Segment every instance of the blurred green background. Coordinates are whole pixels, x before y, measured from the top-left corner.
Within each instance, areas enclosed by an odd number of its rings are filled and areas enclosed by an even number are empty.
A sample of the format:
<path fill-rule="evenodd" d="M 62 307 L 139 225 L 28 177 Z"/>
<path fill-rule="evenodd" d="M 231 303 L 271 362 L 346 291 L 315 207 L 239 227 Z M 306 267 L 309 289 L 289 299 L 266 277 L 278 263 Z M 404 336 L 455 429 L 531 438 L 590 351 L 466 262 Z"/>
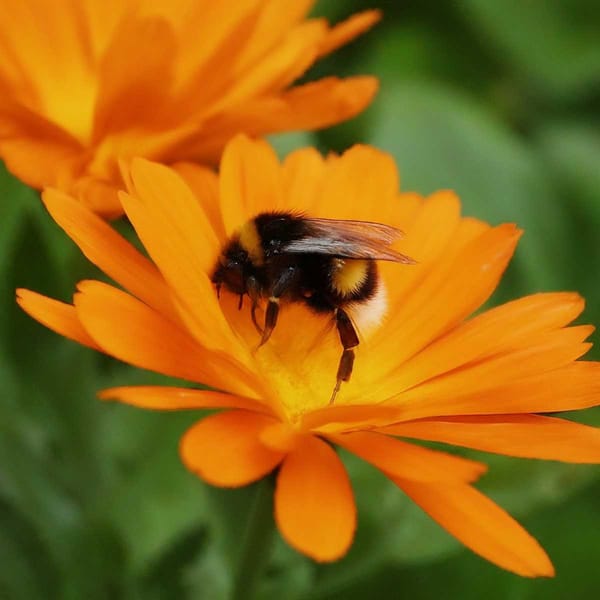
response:
<path fill-rule="evenodd" d="M 77 279 L 98 275 L 42 210 L 37 196 L 1 171 L 0 184 L 0 599 L 226 599 L 254 490 L 212 490 L 184 470 L 177 457 L 178 437 L 198 415 L 148 413 L 95 400 L 95 391 L 109 385 L 159 382 L 158 376 L 128 368 L 55 336 L 19 312 L 14 303 L 14 287 L 25 286 L 68 301 Z M 375 73 L 383 85 L 375 104 L 355 121 L 315 134 L 287 134 L 274 140 L 282 154 L 299 145 L 315 144 L 324 151 L 341 150 L 355 142 L 368 142 L 393 153 L 400 167 L 403 189 L 427 193 L 440 188 L 454 188 L 464 201 L 465 213 L 495 222 L 515 221 L 527 231 L 494 302 L 541 290 L 579 290 L 589 301 L 583 322 L 600 323 L 600 243 L 600 4 L 594 0 L 513 0 L 399 1 L 321 0 L 314 13 L 337 20 L 366 7 L 382 7 L 385 19 L 374 31 L 320 63 L 308 75 Z M 524 580 L 495 568 L 462 548 L 375 471 L 344 455 L 351 472 L 360 512 L 357 540 L 350 554 L 337 564 L 320 566 L 293 552 L 278 538 L 258 596 L 268 599 L 449 598 L 474 599 L 574 599 L 594 597 L 600 588 L 600 473 L 598 468 L 482 456 L 492 467 L 480 486 L 521 520 L 548 550 L 558 571 L 556 580 Z M 600 426 L 599 409 L 572 417 Z"/>

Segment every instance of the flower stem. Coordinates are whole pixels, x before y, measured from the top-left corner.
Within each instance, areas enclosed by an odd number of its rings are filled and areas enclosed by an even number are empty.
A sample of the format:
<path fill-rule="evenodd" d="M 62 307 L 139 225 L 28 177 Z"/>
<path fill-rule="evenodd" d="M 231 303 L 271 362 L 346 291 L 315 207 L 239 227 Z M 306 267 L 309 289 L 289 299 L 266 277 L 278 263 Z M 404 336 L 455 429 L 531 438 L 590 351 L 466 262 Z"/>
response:
<path fill-rule="evenodd" d="M 232 600 L 252 600 L 255 596 L 264 568 L 268 562 L 275 531 L 274 525 L 273 504 L 274 476 L 267 476 L 255 485 L 255 494 L 248 515 L 248 520 L 243 536 L 240 541 L 241 548 L 231 596 Z"/>

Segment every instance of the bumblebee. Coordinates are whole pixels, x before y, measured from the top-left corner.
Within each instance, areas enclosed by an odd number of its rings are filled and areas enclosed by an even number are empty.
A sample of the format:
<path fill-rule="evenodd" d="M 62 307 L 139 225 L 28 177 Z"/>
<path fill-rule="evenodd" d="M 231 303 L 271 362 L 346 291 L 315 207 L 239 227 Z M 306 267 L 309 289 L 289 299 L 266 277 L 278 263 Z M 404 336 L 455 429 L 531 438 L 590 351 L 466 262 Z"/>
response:
<path fill-rule="evenodd" d="M 381 260 L 412 264 L 414 260 L 388 247 L 402 236 L 402 232 L 394 227 L 372 222 L 310 218 L 286 212 L 271 212 L 260 214 L 246 223 L 224 248 L 212 275 L 219 296 L 222 287 L 239 296 L 239 309 L 246 294 L 251 300 L 251 319 L 261 337 L 259 347 L 268 341 L 277 323 L 281 302 L 302 302 L 314 312 L 331 315 L 337 329 L 342 347 L 342 351 L 330 404 L 334 401 L 342 383 L 350 380 L 354 363 L 354 350 L 360 344 L 357 331 L 348 313 L 348 308 L 365 303 L 375 296 L 379 285 L 376 261 Z M 257 310 L 262 301 L 266 301 L 264 323 L 258 323 Z"/>

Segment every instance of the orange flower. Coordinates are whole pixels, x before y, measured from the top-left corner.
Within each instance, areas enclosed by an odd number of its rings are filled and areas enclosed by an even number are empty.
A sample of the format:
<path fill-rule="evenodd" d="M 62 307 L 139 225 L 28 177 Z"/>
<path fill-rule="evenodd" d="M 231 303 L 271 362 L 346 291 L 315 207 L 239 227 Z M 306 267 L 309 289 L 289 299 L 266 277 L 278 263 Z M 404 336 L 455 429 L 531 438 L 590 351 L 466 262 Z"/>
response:
<path fill-rule="evenodd" d="M 181 438 L 180 453 L 187 468 L 216 486 L 243 486 L 278 468 L 274 515 L 282 535 L 293 547 L 319 561 L 337 560 L 349 549 L 355 529 L 356 516 L 351 484 L 333 445 L 348 449 L 383 472 L 437 522 L 475 552 L 502 567 L 524 576 L 552 576 L 553 565 L 537 542 L 504 511 L 471 485 L 487 470 L 484 464 L 410 443 L 405 439 L 430 440 L 513 456 L 581 463 L 600 462 L 600 430 L 540 413 L 580 409 L 600 404 L 600 363 L 576 361 L 589 349 L 590 326 L 566 326 L 582 312 L 584 301 L 575 293 L 535 294 L 470 317 L 492 294 L 514 250 L 521 232 L 510 223 L 496 227 L 460 215 L 460 202 L 452 192 L 442 191 L 425 199 L 415 194 L 398 194 L 397 171 L 390 156 L 360 145 L 339 156 L 321 157 L 313 148 L 294 152 L 280 164 L 269 145 L 238 136 L 225 149 L 219 176 L 201 167 L 180 164 L 177 171 L 136 158 L 126 176 L 129 192 L 121 194 L 122 205 L 151 258 L 145 258 L 108 225 L 66 194 L 51 189 L 42 196 L 52 216 L 80 247 L 84 254 L 126 291 L 94 280 L 80 283 L 71 306 L 22 289 L 18 293 L 20 305 L 37 320 L 65 336 L 136 366 L 210 386 L 218 391 L 168 387 L 123 387 L 102 391 L 101 396 L 148 409 L 171 410 L 214 408 L 230 409 L 201 419 Z M 329 402 L 341 349 L 329 317 L 313 313 L 301 303 L 282 303 L 282 312 L 271 339 L 257 350 L 258 334 L 252 323 L 248 303 L 238 311 L 238 298 L 223 288 L 219 300 L 210 277 L 226 240 L 257 214 L 274 209 L 300 211 L 312 217 L 367 220 L 400 227 L 407 233 L 397 248 L 418 260 L 416 265 L 379 262 L 381 283 L 387 294 L 385 321 L 376 325 L 354 316 L 362 334 L 351 381 L 343 384 L 333 406 Z"/>
<path fill-rule="evenodd" d="M 216 165 L 226 142 L 238 131 L 254 135 L 293 130 L 310 130 L 329 126 L 354 116 L 369 104 L 378 86 L 373 77 L 329 78 L 292 88 L 292 83 L 320 58 L 371 27 L 380 18 L 377 11 L 365 11 L 332 28 L 322 19 L 305 18 L 315 0 L 180 0 L 151 2 L 136 0 L 67 0 L 59 5 L 45 0 L 25 0 L 12 4 L 0 21 L 0 156 L 15 175 L 36 189 L 51 186 L 67 191 L 101 214 L 114 217 L 122 212 L 115 190 L 121 183 L 116 160 L 139 155 L 166 163 L 187 159 Z"/>

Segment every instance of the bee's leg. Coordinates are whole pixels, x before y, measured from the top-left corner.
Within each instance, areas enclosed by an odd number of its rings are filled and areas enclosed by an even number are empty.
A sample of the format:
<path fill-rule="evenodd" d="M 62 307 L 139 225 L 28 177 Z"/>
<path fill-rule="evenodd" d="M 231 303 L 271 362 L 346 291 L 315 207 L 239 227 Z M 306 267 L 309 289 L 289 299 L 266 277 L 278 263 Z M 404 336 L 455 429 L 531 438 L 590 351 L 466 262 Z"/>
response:
<path fill-rule="evenodd" d="M 262 336 L 264 330 L 263 328 L 258 322 L 256 315 L 256 309 L 258 308 L 258 304 L 254 302 L 253 301 L 251 308 L 251 316 L 252 322 L 260 335 Z"/>
<path fill-rule="evenodd" d="M 343 309 L 338 308 L 335 313 L 336 325 L 343 348 L 343 352 L 339 362 L 336 380 L 336 384 L 329 402 L 330 406 L 334 402 L 335 398 L 341 387 L 341 383 L 349 381 L 353 370 L 353 366 L 355 357 L 354 350 L 359 344 L 359 339 L 353 324 L 348 315 Z"/>
<path fill-rule="evenodd" d="M 271 296 L 268 300 L 265 316 L 265 322 L 261 340 L 258 347 L 264 345 L 269 339 L 276 325 L 279 312 L 279 297 Z"/>
<path fill-rule="evenodd" d="M 279 312 L 279 306 L 280 298 L 294 283 L 297 276 L 297 268 L 294 266 L 289 266 L 282 272 L 277 280 L 273 284 L 271 290 L 271 294 L 268 300 L 265 316 L 265 322 L 259 347 L 265 344 L 270 337 L 276 325 Z"/>
<path fill-rule="evenodd" d="M 252 321 L 254 325 L 258 332 L 262 335 L 263 333 L 263 328 L 259 324 L 256 317 L 256 310 L 258 307 L 258 302 L 261 295 L 261 289 L 259 284 L 257 280 L 254 276 L 249 276 L 246 281 L 246 286 L 247 292 L 252 302 L 251 307 L 251 315 Z"/>

